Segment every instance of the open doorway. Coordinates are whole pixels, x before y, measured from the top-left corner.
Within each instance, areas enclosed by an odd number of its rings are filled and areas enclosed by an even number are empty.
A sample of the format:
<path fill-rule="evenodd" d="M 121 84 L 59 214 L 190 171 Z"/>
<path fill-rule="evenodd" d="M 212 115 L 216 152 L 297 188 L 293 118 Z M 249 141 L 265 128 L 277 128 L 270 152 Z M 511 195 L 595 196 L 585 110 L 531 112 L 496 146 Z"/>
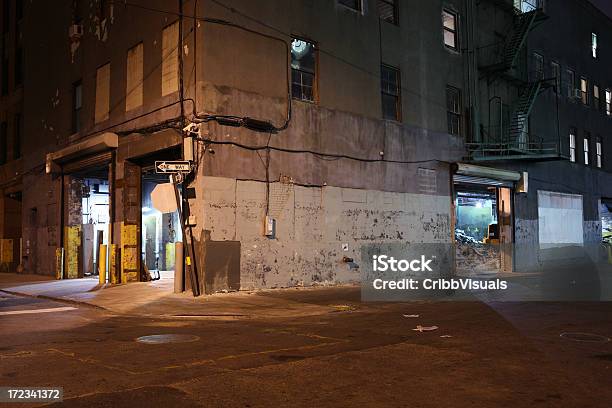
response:
<path fill-rule="evenodd" d="M 79 168 L 64 175 L 64 223 L 63 235 L 64 259 L 63 278 L 98 278 L 101 256 L 101 244 L 109 248 L 110 238 L 110 201 L 111 191 L 109 183 L 109 162 Z M 104 259 L 105 271 L 105 276 L 108 276 L 108 262 Z"/>
<path fill-rule="evenodd" d="M 142 227 L 141 234 L 141 258 L 144 266 L 153 280 L 160 279 L 173 279 L 176 260 L 175 255 L 177 242 L 182 242 L 182 234 L 178 211 L 163 213 L 156 209 L 150 195 L 157 185 L 170 182 L 168 176 L 156 174 L 154 168 L 143 168 L 142 177 L 142 216 L 141 223 Z"/>
<path fill-rule="evenodd" d="M 512 271 L 512 207 L 511 203 L 512 193 L 511 188 L 500 186 L 472 183 L 455 183 L 455 232 L 456 254 L 456 272 L 461 275 L 472 275 L 493 274 Z"/>

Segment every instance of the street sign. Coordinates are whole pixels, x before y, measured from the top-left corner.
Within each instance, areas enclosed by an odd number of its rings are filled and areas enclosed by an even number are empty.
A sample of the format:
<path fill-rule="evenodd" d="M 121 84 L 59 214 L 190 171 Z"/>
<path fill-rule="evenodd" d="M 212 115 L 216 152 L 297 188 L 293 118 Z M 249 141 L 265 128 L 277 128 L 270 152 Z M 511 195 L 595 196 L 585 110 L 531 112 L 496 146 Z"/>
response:
<path fill-rule="evenodd" d="M 189 173 L 191 170 L 191 165 L 189 161 L 155 161 L 155 167 L 156 173 L 168 174 L 173 173 Z"/>

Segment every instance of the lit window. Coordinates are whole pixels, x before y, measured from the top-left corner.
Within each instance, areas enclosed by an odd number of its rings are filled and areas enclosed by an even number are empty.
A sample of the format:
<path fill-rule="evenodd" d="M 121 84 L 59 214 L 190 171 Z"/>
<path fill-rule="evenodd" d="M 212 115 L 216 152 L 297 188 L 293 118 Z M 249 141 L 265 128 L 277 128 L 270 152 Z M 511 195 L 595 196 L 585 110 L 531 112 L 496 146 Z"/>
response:
<path fill-rule="evenodd" d="M 315 44 L 299 39 L 293 39 L 291 46 L 292 89 L 292 96 L 297 99 L 307 101 L 315 101 L 316 67 L 316 48 Z"/>
<path fill-rule="evenodd" d="M 605 92 L 606 106 L 606 113 L 609 117 L 612 113 L 612 92 L 608 89 L 607 88 Z"/>
<path fill-rule="evenodd" d="M 378 0 L 378 7 L 379 17 L 383 20 L 396 25 L 398 24 L 398 17 L 397 0 Z"/>
<path fill-rule="evenodd" d="M 457 136 L 461 134 L 461 99 L 460 90 L 451 86 L 447 86 L 446 90 L 447 106 L 447 119 L 448 133 Z"/>
<path fill-rule="evenodd" d="M 457 23 L 457 14 L 447 10 L 443 10 L 442 14 L 443 24 L 443 30 L 444 42 L 445 46 L 456 51 L 458 48 Z"/>
<path fill-rule="evenodd" d="M 338 3 L 346 7 L 356 11 L 361 11 L 361 0 L 338 0 Z"/>
<path fill-rule="evenodd" d="M 391 120 L 401 121 L 401 99 L 400 101 L 401 94 L 400 90 L 401 86 L 400 77 L 400 72 L 398 69 L 385 65 L 381 65 L 381 87 L 382 109 L 383 118 Z"/>
<path fill-rule="evenodd" d="M 601 141 L 597 141 L 596 144 L 596 164 L 598 168 L 601 168 L 602 166 L 602 146 Z"/>
<path fill-rule="evenodd" d="M 569 141 L 569 147 L 570 161 L 575 163 L 576 157 L 575 153 L 576 149 L 576 137 L 575 135 L 576 131 L 574 128 L 570 128 Z"/>
<path fill-rule="evenodd" d="M 557 95 L 561 93 L 561 76 L 560 65 L 556 62 L 551 62 L 551 66 L 552 76 L 554 78 L 555 82 L 555 87 L 554 91 Z"/>
<path fill-rule="evenodd" d="M 582 104 L 587 105 L 588 105 L 589 101 L 588 94 L 588 81 L 587 79 L 583 77 L 580 81 L 580 90 L 581 100 Z"/>
<path fill-rule="evenodd" d="M 583 140 L 583 145 L 584 159 L 584 163 L 585 165 L 589 165 L 589 138 L 587 137 L 586 136 Z"/>
<path fill-rule="evenodd" d="M 591 43 L 592 55 L 593 58 L 597 58 L 597 50 L 598 46 L 597 39 L 597 34 L 593 33 L 592 34 L 592 39 Z"/>
<path fill-rule="evenodd" d="M 593 87 L 593 95 L 594 105 L 597 110 L 601 109 L 600 108 L 600 91 L 599 86 L 595 85 Z"/>

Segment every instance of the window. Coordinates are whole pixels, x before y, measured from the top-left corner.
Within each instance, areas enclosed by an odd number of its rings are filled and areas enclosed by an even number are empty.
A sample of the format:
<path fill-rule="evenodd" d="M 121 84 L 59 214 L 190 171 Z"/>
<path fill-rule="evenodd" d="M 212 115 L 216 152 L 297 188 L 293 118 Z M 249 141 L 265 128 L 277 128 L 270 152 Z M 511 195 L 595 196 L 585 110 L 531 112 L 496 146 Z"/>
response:
<path fill-rule="evenodd" d="M 1 124 L 0 122 L 0 165 L 6 164 L 7 160 L 8 141 L 7 138 L 7 124 L 6 122 L 2 122 Z"/>
<path fill-rule="evenodd" d="M 13 159 L 18 159 L 21 155 L 21 147 L 22 129 L 22 125 L 21 114 L 15 114 L 14 119 L 14 129 L 13 152 Z"/>
<path fill-rule="evenodd" d="M 315 44 L 301 39 L 293 39 L 291 46 L 292 89 L 292 94 L 293 98 L 306 101 L 315 101 L 316 81 L 316 61 L 317 57 Z"/>
<path fill-rule="evenodd" d="M 553 61 L 552 63 L 551 61 L 551 71 L 552 77 L 555 81 L 555 86 L 554 91 L 558 96 L 561 92 L 561 72 L 559 63 Z"/>
<path fill-rule="evenodd" d="M 602 144 L 600 139 L 598 139 L 596 143 L 596 164 L 597 168 L 601 168 L 602 166 Z"/>
<path fill-rule="evenodd" d="M 606 89 L 605 94 L 605 103 L 606 113 L 608 116 L 612 115 L 612 91 L 611 91 L 608 89 Z"/>
<path fill-rule="evenodd" d="M 537 80 L 542 80 L 544 76 L 544 58 L 541 54 L 537 53 L 534 53 L 533 56 L 534 79 Z"/>
<path fill-rule="evenodd" d="M 143 43 L 139 43 L 139 44 L 127 51 L 127 72 L 126 95 L 126 111 L 129 111 L 143 105 Z"/>
<path fill-rule="evenodd" d="M 383 20 L 393 24 L 398 25 L 399 21 L 398 22 L 398 17 L 397 0 L 378 0 L 378 7 L 379 17 Z"/>
<path fill-rule="evenodd" d="M 575 163 L 576 159 L 576 129 L 574 128 L 570 128 L 569 141 L 569 149 L 570 161 Z"/>
<path fill-rule="evenodd" d="M 584 159 L 584 163 L 585 165 L 589 165 L 589 138 L 588 133 L 587 133 L 583 140 L 583 145 Z"/>
<path fill-rule="evenodd" d="M 443 10 L 442 14 L 443 24 L 443 30 L 444 42 L 445 46 L 449 48 L 454 50 L 458 50 L 457 22 L 457 14 L 453 12 L 447 10 Z"/>
<path fill-rule="evenodd" d="M 567 90 L 567 94 L 568 98 L 573 99 L 575 96 L 575 91 L 574 93 L 575 87 L 575 75 L 573 70 L 569 69 L 566 71 L 567 75 L 567 84 L 566 82 Z"/>
<path fill-rule="evenodd" d="M 361 0 L 338 0 L 338 3 L 346 7 L 356 11 L 361 11 L 362 9 Z"/>
<path fill-rule="evenodd" d="M 597 38 L 597 34 L 593 33 L 592 32 L 591 39 L 591 44 L 592 56 L 593 58 L 597 58 L 597 51 L 598 47 Z"/>
<path fill-rule="evenodd" d="M 398 69 L 385 65 L 381 65 L 381 87 L 382 109 L 382 113 L 383 119 L 401 121 L 401 106 L 400 101 L 401 91 L 400 93 L 401 85 L 400 72 Z"/>
<path fill-rule="evenodd" d="M 178 60 L 179 56 L 178 51 L 178 22 L 176 22 L 163 29 L 162 34 L 162 96 L 178 91 L 179 80 L 178 69 Z"/>
<path fill-rule="evenodd" d="M 594 105 L 595 109 L 599 110 L 600 108 L 600 92 L 599 87 L 598 85 L 594 85 L 593 88 L 593 97 Z"/>
<path fill-rule="evenodd" d="M 589 103 L 588 85 L 588 81 L 586 78 L 582 77 L 580 81 L 580 89 L 581 101 L 583 105 L 588 105 Z"/>
<path fill-rule="evenodd" d="M 81 128 L 81 121 L 82 99 L 82 82 L 78 81 L 73 84 L 72 95 L 72 134 L 80 132 Z"/>
<path fill-rule="evenodd" d="M 110 65 L 108 63 L 97 69 L 96 76 L 95 114 L 95 123 L 99 123 L 109 119 L 110 100 Z"/>
<path fill-rule="evenodd" d="M 447 121 L 448 133 L 454 135 L 459 136 L 461 133 L 461 99 L 460 90 L 451 86 L 447 86 L 446 90 L 447 108 Z"/>

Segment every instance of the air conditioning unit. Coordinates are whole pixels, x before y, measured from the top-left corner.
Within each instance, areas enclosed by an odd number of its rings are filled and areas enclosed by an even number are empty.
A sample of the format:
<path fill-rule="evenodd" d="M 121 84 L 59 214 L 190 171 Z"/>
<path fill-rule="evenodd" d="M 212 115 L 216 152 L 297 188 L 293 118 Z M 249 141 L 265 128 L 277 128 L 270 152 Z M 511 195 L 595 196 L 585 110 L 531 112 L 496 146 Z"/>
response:
<path fill-rule="evenodd" d="M 79 24 L 74 24 L 69 26 L 69 38 L 72 39 L 78 39 L 82 37 L 83 33 L 83 25 Z"/>

